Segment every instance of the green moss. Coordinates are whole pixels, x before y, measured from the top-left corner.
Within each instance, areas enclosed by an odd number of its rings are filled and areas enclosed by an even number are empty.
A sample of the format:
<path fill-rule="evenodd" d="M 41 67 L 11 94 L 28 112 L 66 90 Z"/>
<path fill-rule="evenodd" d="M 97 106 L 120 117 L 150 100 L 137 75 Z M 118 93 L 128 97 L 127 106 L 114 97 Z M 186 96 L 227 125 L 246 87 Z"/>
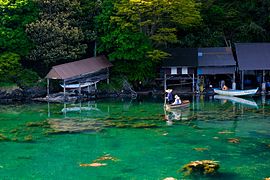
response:
<path fill-rule="evenodd" d="M 28 142 L 32 142 L 33 140 L 33 139 L 32 135 L 29 135 L 24 137 L 24 141 Z"/>
<path fill-rule="evenodd" d="M 8 139 L 4 134 L 0 134 L 0 141 L 7 141 Z"/>

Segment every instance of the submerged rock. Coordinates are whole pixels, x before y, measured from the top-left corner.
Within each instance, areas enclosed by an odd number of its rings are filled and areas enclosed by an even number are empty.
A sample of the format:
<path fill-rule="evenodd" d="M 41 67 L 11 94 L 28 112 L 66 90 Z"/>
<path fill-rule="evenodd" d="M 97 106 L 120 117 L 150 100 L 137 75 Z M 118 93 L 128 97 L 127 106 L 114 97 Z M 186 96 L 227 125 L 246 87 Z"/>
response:
<path fill-rule="evenodd" d="M 228 142 L 233 143 L 240 143 L 240 140 L 236 138 L 228 138 Z"/>
<path fill-rule="evenodd" d="M 207 151 L 209 149 L 207 148 L 193 148 L 193 150 L 200 151 Z"/>
<path fill-rule="evenodd" d="M 113 158 L 110 154 L 106 154 L 102 156 L 93 161 L 94 162 L 98 162 L 110 160 L 113 161 L 118 161 L 118 159 L 114 157 Z"/>
<path fill-rule="evenodd" d="M 163 180 L 178 180 L 176 178 L 170 177 L 166 177 L 168 178 L 164 178 Z"/>
<path fill-rule="evenodd" d="M 96 167 L 105 166 L 108 164 L 104 163 L 90 163 L 88 164 L 80 164 L 81 167 Z"/>
<path fill-rule="evenodd" d="M 78 119 L 52 119 L 48 120 L 49 127 L 54 131 L 48 132 L 52 134 L 57 133 L 72 133 L 88 131 L 95 131 L 93 132 L 100 131 L 102 128 L 102 124 L 94 121 L 86 121 L 88 120 L 82 121 Z"/>
<path fill-rule="evenodd" d="M 180 170 L 183 172 L 185 172 L 186 175 L 212 175 L 216 173 L 220 166 L 219 165 L 217 161 L 207 160 L 203 160 L 199 161 L 193 161 L 183 166 L 184 167 Z"/>

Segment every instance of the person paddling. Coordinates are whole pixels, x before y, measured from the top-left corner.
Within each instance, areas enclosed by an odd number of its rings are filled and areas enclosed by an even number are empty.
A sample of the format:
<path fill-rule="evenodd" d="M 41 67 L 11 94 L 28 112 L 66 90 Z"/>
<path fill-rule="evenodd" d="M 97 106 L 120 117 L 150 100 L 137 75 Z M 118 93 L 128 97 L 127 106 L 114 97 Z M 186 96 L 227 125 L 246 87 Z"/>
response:
<path fill-rule="evenodd" d="M 166 98 L 167 103 L 171 104 L 174 100 L 173 98 L 172 89 L 167 89 L 166 92 L 167 93 Z"/>

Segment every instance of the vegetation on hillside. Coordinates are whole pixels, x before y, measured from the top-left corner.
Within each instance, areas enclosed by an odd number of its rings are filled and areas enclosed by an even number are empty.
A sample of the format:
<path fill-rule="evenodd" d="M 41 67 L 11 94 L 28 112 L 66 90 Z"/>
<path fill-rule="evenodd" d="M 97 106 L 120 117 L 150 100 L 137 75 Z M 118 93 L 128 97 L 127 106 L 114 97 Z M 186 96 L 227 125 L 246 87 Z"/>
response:
<path fill-rule="evenodd" d="M 156 68 L 159 64 L 160 60 L 169 55 L 166 51 L 166 47 L 198 47 L 233 46 L 235 42 L 270 42 L 270 1 L 259 1 L 253 0 L 247 1 L 219 0 L 221 1 L 208 0 L 101 0 L 0 0 L 0 80 L 6 82 L 21 83 L 26 80 L 28 85 L 33 75 L 32 81 L 41 81 L 37 76 L 44 77 L 50 68 L 54 65 L 93 56 L 95 51 L 99 54 L 105 54 L 114 64 L 111 74 L 115 77 L 125 77 L 136 85 L 139 81 L 148 81 L 156 76 Z"/>

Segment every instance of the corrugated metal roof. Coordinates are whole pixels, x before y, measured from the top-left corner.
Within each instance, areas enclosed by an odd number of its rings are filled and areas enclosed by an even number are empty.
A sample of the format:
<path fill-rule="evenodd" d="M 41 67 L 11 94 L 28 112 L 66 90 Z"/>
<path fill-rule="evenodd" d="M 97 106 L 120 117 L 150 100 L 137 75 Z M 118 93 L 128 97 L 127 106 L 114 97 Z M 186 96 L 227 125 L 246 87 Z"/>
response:
<path fill-rule="evenodd" d="M 270 43 L 236 43 L 235 45 L 236 49 L 236 53 L 239 67 L 239 70 L 270 70 Z"/>
<path fill-rule="evenodd" d="M 198 48 L 198 66 L 200 67 L 205 66 L 209 67 L 210 66 L 235 66 L 236 64 L 236 63 L 233 56 L 232 51 L 230 47 L 213 47 L 211 48 Z"/>
<path fill-rule="evenodd" d="M 55 66 L 52 67 L 51 71 L 47 74 L 46 78 L 53 79 L 68 79 L 74 77 L 88 74 L 92 73 L 97 72 L 105 68 L 111 67 L 112 65 L 107 59 L 105 56 L 101 56 L 97 57 L 94 57 L 81 60 L 63 64 Z"/>
<path fill-rule="evenodd" d="M 171 54 L 171 56 L 163 60 L 162 65 L 164 67 L 196 67 L 198 63 L 197 62 L 197 56 L 198 52 L 196 48 L 171 48 L 171 49 L 164 50 L 170 54 Z"/>

